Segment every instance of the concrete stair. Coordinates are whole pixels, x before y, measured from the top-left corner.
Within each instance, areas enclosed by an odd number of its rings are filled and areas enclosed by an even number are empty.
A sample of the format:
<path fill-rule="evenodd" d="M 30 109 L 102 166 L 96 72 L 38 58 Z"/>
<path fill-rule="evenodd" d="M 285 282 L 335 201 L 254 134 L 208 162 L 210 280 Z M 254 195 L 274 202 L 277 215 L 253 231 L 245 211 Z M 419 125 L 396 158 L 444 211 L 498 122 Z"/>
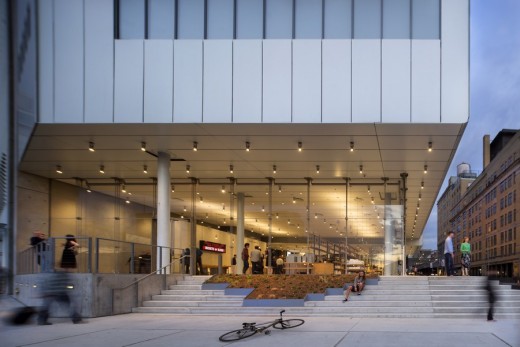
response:
<path fill-rule="evenodd" d="M 226 295 L 224 290 L 202 290 L 202 284 L 212 276 L 185 276 L 183 280 L 177 281 L 177 284 L 170 286 L 170 289 L 162 290 L 161 294 L 152 296 L 151 300 L 143 302 L 143 307 L 133 308 L 133 312 L 148 313 L 171 313 L 173 314 L 180 313 L 184 314 L 195 313 L 203 314 L 205 308 L 212 310 L 217 310 L 233 308 L 242 306 L 244 296 L 234 295 Z"/>
<path fill-rule="evenodd" d="M 382 276 L 377 285 L 367 285 L 361 296 L 351 293 L 348 303 L 342 303 L 343 295 L 328 295 L 321 301 L 306 301 L 303 307 L 283 307 L 286 311 L 286 315 L 301 316 L 387 317 L 428 318 L 486 318 L 488 305 L 487 293 L 483 288 L 486 279 L 482 277 L 402 277 Z M 226 295 L 224 290 L 202 290 L 202 284 L 209 276 L 187 276 L 168 290 L 163 290 L 160 295 L 153 296 L 152 300 L 144 302 L 142 307 L 135 308 L 133 312 L 150 313 L 225 315 L 277 315 L 282 307 L 242 307 L 244 296 Z M 510 285 L 499 286 L 498 281 L 493 281 L 493 287 L 498 298 L 495 307 L 495 317 L 500 318 L 520 318 L 520 290 L 513 290 Z"/>

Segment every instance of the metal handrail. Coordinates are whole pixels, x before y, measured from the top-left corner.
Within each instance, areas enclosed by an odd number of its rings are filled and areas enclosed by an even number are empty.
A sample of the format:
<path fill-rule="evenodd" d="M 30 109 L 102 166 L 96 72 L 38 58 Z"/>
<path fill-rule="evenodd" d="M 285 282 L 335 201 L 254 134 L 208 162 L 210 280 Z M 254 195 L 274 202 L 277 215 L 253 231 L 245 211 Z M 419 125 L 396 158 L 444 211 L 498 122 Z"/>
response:
<path fill-rule="evenodd" d="M 176 258 L 176 259 L 165 266 L 150 273 L 125 286 L 123 287 L 118 288 L 114 288 L 114 290 L 123 290 L 130 287 L 130 286 L 134 285 L 151 276 L 152 275 L 153 275 L 160 271 L 161 272 L 168 267 L 172 266 L 178 259 L 179 261 L 189 256 L 181 256 L 180 258 Z"/>

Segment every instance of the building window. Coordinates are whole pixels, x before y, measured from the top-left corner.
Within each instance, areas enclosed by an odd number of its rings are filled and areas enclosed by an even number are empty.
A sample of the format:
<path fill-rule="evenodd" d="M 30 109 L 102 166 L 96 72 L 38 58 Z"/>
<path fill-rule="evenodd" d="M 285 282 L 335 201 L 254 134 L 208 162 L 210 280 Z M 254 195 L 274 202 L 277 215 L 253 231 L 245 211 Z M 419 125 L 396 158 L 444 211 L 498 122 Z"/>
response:
<path fill-rule="evenodd" d="M 327 39 L 352 39 L 352 16 L 353 0 L 324 0 L 324 20 L 323 24 L 324 30 L 323 37 Z"/>
<path fill-rule="evenodd" d="M 146 9 L 145 4 L 145 0 L 120 0 L 117 7 L 118 31 L 116 37 L 122 39 L 145 39 L 145 15 Z"/>
<path fill-rule="evenodd" d="M 354 30 L 353 35 L 355 39 L 381 39 L 381 0 L 354 0 Z"/>
<path fill-rule="evenodd" d="M 411 5 L 410 0 L 395 0 L 391 1 L 383 1 L 383 39 L 399 39 L 411 37 L 410 32 L 410 17 Z"/>
<path fill-rule="evenodd" d="M 264 36 L 264 26 L 263 22 L 264 14 L 264 9 L 263 0 L 236 0 L 236 39 L 262 39 Z"/>
<path fill-rule="evenodd" d="M 147 33 L 146 38 L 153 39 L 174 39 L 175 17 L 175 9 L 174 2 L 170 0 L 147 0 L 147 13 L 148 17 L 147 24 Z"/>

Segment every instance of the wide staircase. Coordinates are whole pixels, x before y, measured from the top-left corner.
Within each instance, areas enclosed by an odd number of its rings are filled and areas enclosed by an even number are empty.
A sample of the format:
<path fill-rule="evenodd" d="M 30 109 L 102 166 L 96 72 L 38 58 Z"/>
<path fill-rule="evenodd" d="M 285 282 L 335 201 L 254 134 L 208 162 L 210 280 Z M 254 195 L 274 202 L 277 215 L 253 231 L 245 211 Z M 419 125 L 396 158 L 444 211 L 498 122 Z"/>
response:
<path fill-rule="evenodd" d="M 377 285 L 367 285 L 361 296 L 352 293 L 348 302 L 342 303 L 343 295 L 326 295 L 322 301 L 307 301 L 301 307 L 283 307 L 288 315 L 313 316 L 378 317 L 439 318 L 486 318 L 488 303 L 488 293 L 483 289 L 486 279 L 482 277 L 389 277 L 382 276 Z M 148 313 L 198 314 L 269 315 L 276 315 L 281 307 L 243 307 L 244 296 L 226 295 L 224 290 L 202 290 L 202 283 L 209 277 L 205 276 L 186 277 L 159 295 L 152 296 L 152 300 L 144 302 L 142 307 L 135 308 L 133 312 Z M 497 281 L 491 281 L 498 300 L 495 306 L 495 317 L 500 318 L 520 318 L 520 290 L 513 290 L 510 285 L 499 285 Z"/>

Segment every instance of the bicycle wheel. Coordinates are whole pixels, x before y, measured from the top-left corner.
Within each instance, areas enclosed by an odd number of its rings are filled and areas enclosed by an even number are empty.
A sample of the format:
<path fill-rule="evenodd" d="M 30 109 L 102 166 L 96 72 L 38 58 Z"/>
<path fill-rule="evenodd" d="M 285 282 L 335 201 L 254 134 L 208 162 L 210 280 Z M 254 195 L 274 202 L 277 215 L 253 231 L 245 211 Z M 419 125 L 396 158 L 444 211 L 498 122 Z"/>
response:
<path fill-rule="evenodd" d="M 300 319 L 286 319 L 288 320 L 283 320 L 274 324 L 273 327 L 277 329 L 287 329 L 296 327 L 301 325 L 304 324 L 304 320 Z"/>
<path fill-rule="evenodd" d="M 229 332 L 219 337 L 219 340 L 223 342 L 235 341 L 249 337 L 257 333 L 257 329 L 246 328 L 248 329 L 242 328 L 244 329 L 240 329 Z"/>

